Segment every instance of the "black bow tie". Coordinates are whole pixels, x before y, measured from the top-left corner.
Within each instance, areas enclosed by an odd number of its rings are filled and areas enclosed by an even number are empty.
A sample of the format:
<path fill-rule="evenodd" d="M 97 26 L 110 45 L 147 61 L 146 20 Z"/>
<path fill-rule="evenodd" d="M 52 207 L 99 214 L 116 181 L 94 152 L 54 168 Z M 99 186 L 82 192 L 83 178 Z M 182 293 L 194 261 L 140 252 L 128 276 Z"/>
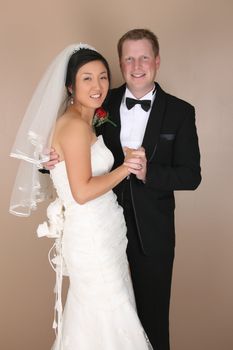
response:
<path fill-rule="evenodd" d="M 148 111 L 150 108 L 151 104 L 151 100 L 139 100 L 127 97 L 126 98 L 126 105 L 128 109 L 129 109 L 133 108 L 136 104 L 140 104 L 142 109 L 145 111 Z"/>

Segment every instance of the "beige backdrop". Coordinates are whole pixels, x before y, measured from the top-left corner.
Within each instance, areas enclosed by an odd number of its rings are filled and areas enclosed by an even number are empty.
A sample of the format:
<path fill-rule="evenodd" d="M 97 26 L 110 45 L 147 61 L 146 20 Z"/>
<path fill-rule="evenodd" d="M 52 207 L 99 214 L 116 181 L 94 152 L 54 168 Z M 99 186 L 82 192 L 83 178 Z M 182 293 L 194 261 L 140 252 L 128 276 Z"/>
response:
<path fill-rule="evenodd" d="M 122 82 L 118 66 L 116 48 L 117 39 L 126 31 L 135 27 L 147 27 L 156 32 L 160 40 L 162 61 L 158 80 L 165 89 L 195 105 L 202 157 L 203 182 L 196 192 L 181 192 L 176 194 L 177 202 L 176 216 L 177 242 L 171 305 L 171 336 L 172 350 L 233 350 L 233 283 L 232 272 L 233 256 L 232 252 L 233 244 L 232 230 L 233 226 L 233 168 L 232 159 L 233 143 L 232 138 L 233 82 L 232 71 L 233 53 L 232 41 L 233 27 L 233 0 L 146 0 L 139 2 L 120 0 L 116 1 L 102 0 L 89 2 L 85 0 L 45 0 L 35 1 L 27 0 L 15 1 L 9 0 L 1 6 L 0 37 L 1 58 L 0 71 L 1 82 L 0 93 L 1 125 L 0 129 L 1 171 L 1 201 L 0 214 L 1 218 L 0 273 L 1 278 L 0 319 L 0 348 L 6 350 L 49 350 L 54 336 L 51 328 L 54 298 L 53 293 L 54 275 L 47 261 L 47 252 L 52 242 L 46 239 L 37 239 L 35 231 L 38 224 L 45 219 L 45 205 L 28 219 L 21 219 L 8 214 L 8 203 L 18 162 L 8 157 L 16 132 L 26 107 L 38 80 L 52 58 L 68 44 L 79 41 L 87 42 L 97 47 L 108 58 L 112 68 L 114 86 Z"/>

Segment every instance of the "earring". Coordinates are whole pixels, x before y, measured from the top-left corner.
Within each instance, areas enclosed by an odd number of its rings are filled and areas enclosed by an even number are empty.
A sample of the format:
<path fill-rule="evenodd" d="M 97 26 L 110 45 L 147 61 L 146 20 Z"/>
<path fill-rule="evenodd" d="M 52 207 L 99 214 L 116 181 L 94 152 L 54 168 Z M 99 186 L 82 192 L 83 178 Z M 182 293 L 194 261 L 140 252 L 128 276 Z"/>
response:
<path fill-rule="evenodd" d="M 74 92 L 72 91 L 70 91 L 70 95 L 69 96 L 70 100 L 70 104 L 73 105 L 74 103 Z"/>

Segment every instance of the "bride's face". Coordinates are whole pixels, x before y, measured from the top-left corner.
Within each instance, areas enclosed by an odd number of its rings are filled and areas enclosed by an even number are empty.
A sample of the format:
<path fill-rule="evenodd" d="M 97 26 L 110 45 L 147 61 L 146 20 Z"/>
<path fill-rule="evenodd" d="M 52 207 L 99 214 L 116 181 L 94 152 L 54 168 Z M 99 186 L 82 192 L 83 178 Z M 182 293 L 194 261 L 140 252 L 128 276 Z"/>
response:
<path fill-rule="evenodd" d="M 107 70 L 102 62 L 97 60 L 88 63 L 82 66 L 78 71 L 76 75 L 75 89 L 74 98 L 74 103 L 81 105 L 86 107 L 95 109 L 101 106 L 107 94 L 109 87 L 109 80 Z"/>

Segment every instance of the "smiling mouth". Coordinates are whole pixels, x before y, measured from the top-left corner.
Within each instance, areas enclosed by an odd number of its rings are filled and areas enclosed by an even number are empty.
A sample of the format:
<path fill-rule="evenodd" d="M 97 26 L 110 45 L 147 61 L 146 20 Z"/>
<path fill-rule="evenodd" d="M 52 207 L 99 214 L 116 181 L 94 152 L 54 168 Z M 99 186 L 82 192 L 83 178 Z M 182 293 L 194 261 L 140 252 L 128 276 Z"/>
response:
<path fill-rule="evenodd" d="M 90 96 L 91 98 L 95 99 L 99 99 L 101 96 L 101 94 L 94 94 Z"/>
<path fill-rule="evenodd" d="M 145 76 L 145 73 L 141 73 L 135 74 L 137 73 L 133 73 L 130 75 L 134 78 L 141 78 Z"/>

